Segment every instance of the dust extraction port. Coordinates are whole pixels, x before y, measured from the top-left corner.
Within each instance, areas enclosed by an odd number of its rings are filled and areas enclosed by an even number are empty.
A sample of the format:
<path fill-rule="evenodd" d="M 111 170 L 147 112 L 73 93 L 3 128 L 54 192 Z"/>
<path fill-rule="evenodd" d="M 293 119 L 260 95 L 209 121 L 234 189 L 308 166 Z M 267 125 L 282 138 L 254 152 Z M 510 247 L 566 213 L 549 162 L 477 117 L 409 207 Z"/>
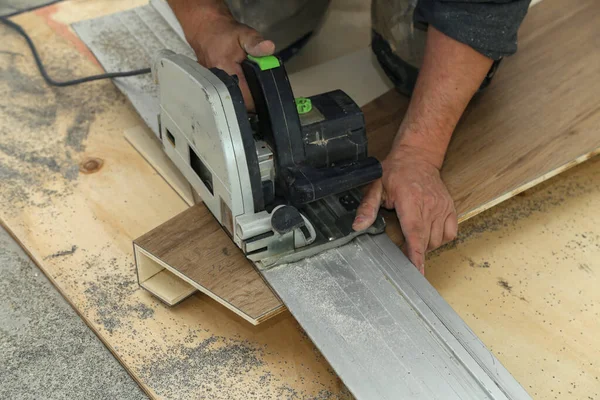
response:
<path fill-rule="evenodd" d="M 197 175 L 201 180 L 212 195 L 214 195 L 213 188 L 213 181 L 211 172 L 209 171 L 191 147 L 189 147 L 190 160 L 190 164 L 192 168 Z"/>

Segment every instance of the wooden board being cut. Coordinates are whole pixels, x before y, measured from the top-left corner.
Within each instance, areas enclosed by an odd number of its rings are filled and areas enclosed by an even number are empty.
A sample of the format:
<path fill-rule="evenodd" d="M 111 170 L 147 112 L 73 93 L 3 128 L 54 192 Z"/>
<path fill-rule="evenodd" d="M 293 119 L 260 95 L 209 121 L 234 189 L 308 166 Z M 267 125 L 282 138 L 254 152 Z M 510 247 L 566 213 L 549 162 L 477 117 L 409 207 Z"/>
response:
<path fill-rule="evenodd" d="M 545 0 L 531 9 L 520 30 L 518 54 L 504 60 L 490 87 L 474 98 L 457 127 L 451 141 L 442 170 L 442 177 L 454 201 L 459 220 L 463 221 L 553 176 L 598 154 L 600 149 L 600 119 L 599 104 L 600 82 L 598 78 L 600 59 L 597 42 L 600 35 L 600 5 L 594 0 L 573 1 L 568 8 L 562 8 L 560 0 Z M 370 150 L 379 160 L 385 158 L 408 105 L 408 99 L 395 91 L 390 91 L 362 108 L 366 119 Z M 387 218 L 389 235 L 398 242 L 401 234 L 396 218 Z"/>
<path fill-rule="evenodd" d="M 165 269 L 207 294 L 255 325 L 283 311 L 285 307 L 264 282 L 259 274 L 218 224 L 204 205 L 199 204 L 178 215 L 134 241 L 139 282 L 142 286 L 172 305 L 176 301 L 169 301 L 169 297 L 161 296 L 161 288 L 155 284 L 153 288 L 147 286 L 149 280 L 165 279 L 164 275 L 158 275 Z M 181 300 L 182 295 L 191 294 L 188 288 L 183 288 L 175 298 Z M 168 277 L 169 283 L 173 281 L 173 277 Z M 154 266 L 144 264 L 154 262 Z"/>
<path fill-rule="evenodd" d="M 144 124 L 109 82 L 98 82 L 79 87 L 55 89 L 45 87 L 22 40 L 0 26 L 0 125 L 0 221 L 17 239 L 75 309 L 152 398 L 189 399 L 316 398 L 331 399 L 350 398 L 326 362 L 287 312 L 255 328 L 207 297 L 195 295 L 176 308 L 167 308 L 136 285 L 131 241 L 186 209 L 187 205 L 123 138 L 123 131 Z M 534 398 L 586 399 L 599 397 L 600 338 L 592 333 L 599 330 L 600 284 L 600 160 L 594 159 L 461 224 L 459 240 L 429 257 L 426 277 Z M 39 13 L 23 15 L 16 19 L 32 34 L 46 63 L 54 66 L 58 79 L 101 72 L 66 24 L 136 4 L 103 0 L 68 1 Z M 537 20 L 536 13 L 553 13 L 551 35 L 582 10 L 597 20 L 597 5 L 590 2 L 571 2 L 568 8 L 558 1 L 546 0 L 532 9 L 523 26 L 522 53 L 527 40 L 538 40 L 538 34 L 526 25 Z M 564 77 L 559 74 L 541 83 L 537 102 L 548 101 Z M 529 113 L 541 112 L 550 119 L 559 111 L 541 107 Z M 571 99 L 563 103 L 580 113 L 581 104 Z M 587 81 L 585 89 L 597 94 L 596 80 Z M 590 43 L 571 44 L 571 52 Z M 534 70 L 547 68 L 540 58 Z M 588 118 L 597 118 L 598 111 L 588 110 Z M 547 1 L 552 10 L 543 11 Z"/>

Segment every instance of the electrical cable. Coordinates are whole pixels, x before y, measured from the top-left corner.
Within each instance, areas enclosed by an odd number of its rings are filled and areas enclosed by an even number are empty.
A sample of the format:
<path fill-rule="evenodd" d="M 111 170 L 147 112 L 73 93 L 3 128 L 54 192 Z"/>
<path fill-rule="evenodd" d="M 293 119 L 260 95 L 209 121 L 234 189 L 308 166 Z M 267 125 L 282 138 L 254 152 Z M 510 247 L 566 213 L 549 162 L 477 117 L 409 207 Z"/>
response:
<path fill-rule="evenodd" d="M 32 11 L 61 2 L 62 0 L 52 0 L 54 1 L 49 1 L 42 4 L 36 5 L 28 8 L 16 10 L 16 11 L 0 16 L 1 17 L 7 18 L 15 16 L 24 13 Z"/>
<path fill-rule="evenodd" d="M 34 57 L 37 67 L 45 82 L 50 86 L 65 87 L 98 80 L 133 76 L 151 73 L 151 68 L 147 68 L 123 72 L 115 72 L 96 75 L 65 81 L 56 81 L 49 76 L 43 64 L 35 45 L 30 37 L 20 25 L 4 17 L 0 17 L 0 23 L 1 23 L 11 28 L 24 37 Z"/>

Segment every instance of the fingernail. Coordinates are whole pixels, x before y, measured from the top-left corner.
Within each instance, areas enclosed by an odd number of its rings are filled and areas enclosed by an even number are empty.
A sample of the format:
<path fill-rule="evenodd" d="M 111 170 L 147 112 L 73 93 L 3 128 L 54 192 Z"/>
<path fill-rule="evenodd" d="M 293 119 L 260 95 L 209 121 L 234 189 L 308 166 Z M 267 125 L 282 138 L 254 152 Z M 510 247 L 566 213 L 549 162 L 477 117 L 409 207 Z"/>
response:
<path fill-rule="evenodd" d="M 250 52 L 256 49 L 262 42 L 259 42 L 253 45 L 247 44 L 244 45 L 244 50 L 249 53 Z"/>
<path fill-rule="evenodd" d="M 266 42 L 266 40 L 263 40 L 259 42 L 250 47 L 246 48 L 245 49 L 247 53 L 250 53 L 257 52 L 262 44 Z M 245 47 L 247 47 L 246 45 Z"/>

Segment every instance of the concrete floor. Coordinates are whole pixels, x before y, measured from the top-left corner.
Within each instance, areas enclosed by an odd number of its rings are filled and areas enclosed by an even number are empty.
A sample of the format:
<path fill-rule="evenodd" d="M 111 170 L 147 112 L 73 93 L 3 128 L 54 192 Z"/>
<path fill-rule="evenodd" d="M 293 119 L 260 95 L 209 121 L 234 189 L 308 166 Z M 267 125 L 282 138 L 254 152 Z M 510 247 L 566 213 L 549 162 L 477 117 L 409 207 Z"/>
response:
<path fill-rule="evenodd" d="M 57 291 L 43 274 L 4 229 L 0 228 L 0 380 L 0 399 L 146 399 L 145 395 L 124 369 Z"/>

